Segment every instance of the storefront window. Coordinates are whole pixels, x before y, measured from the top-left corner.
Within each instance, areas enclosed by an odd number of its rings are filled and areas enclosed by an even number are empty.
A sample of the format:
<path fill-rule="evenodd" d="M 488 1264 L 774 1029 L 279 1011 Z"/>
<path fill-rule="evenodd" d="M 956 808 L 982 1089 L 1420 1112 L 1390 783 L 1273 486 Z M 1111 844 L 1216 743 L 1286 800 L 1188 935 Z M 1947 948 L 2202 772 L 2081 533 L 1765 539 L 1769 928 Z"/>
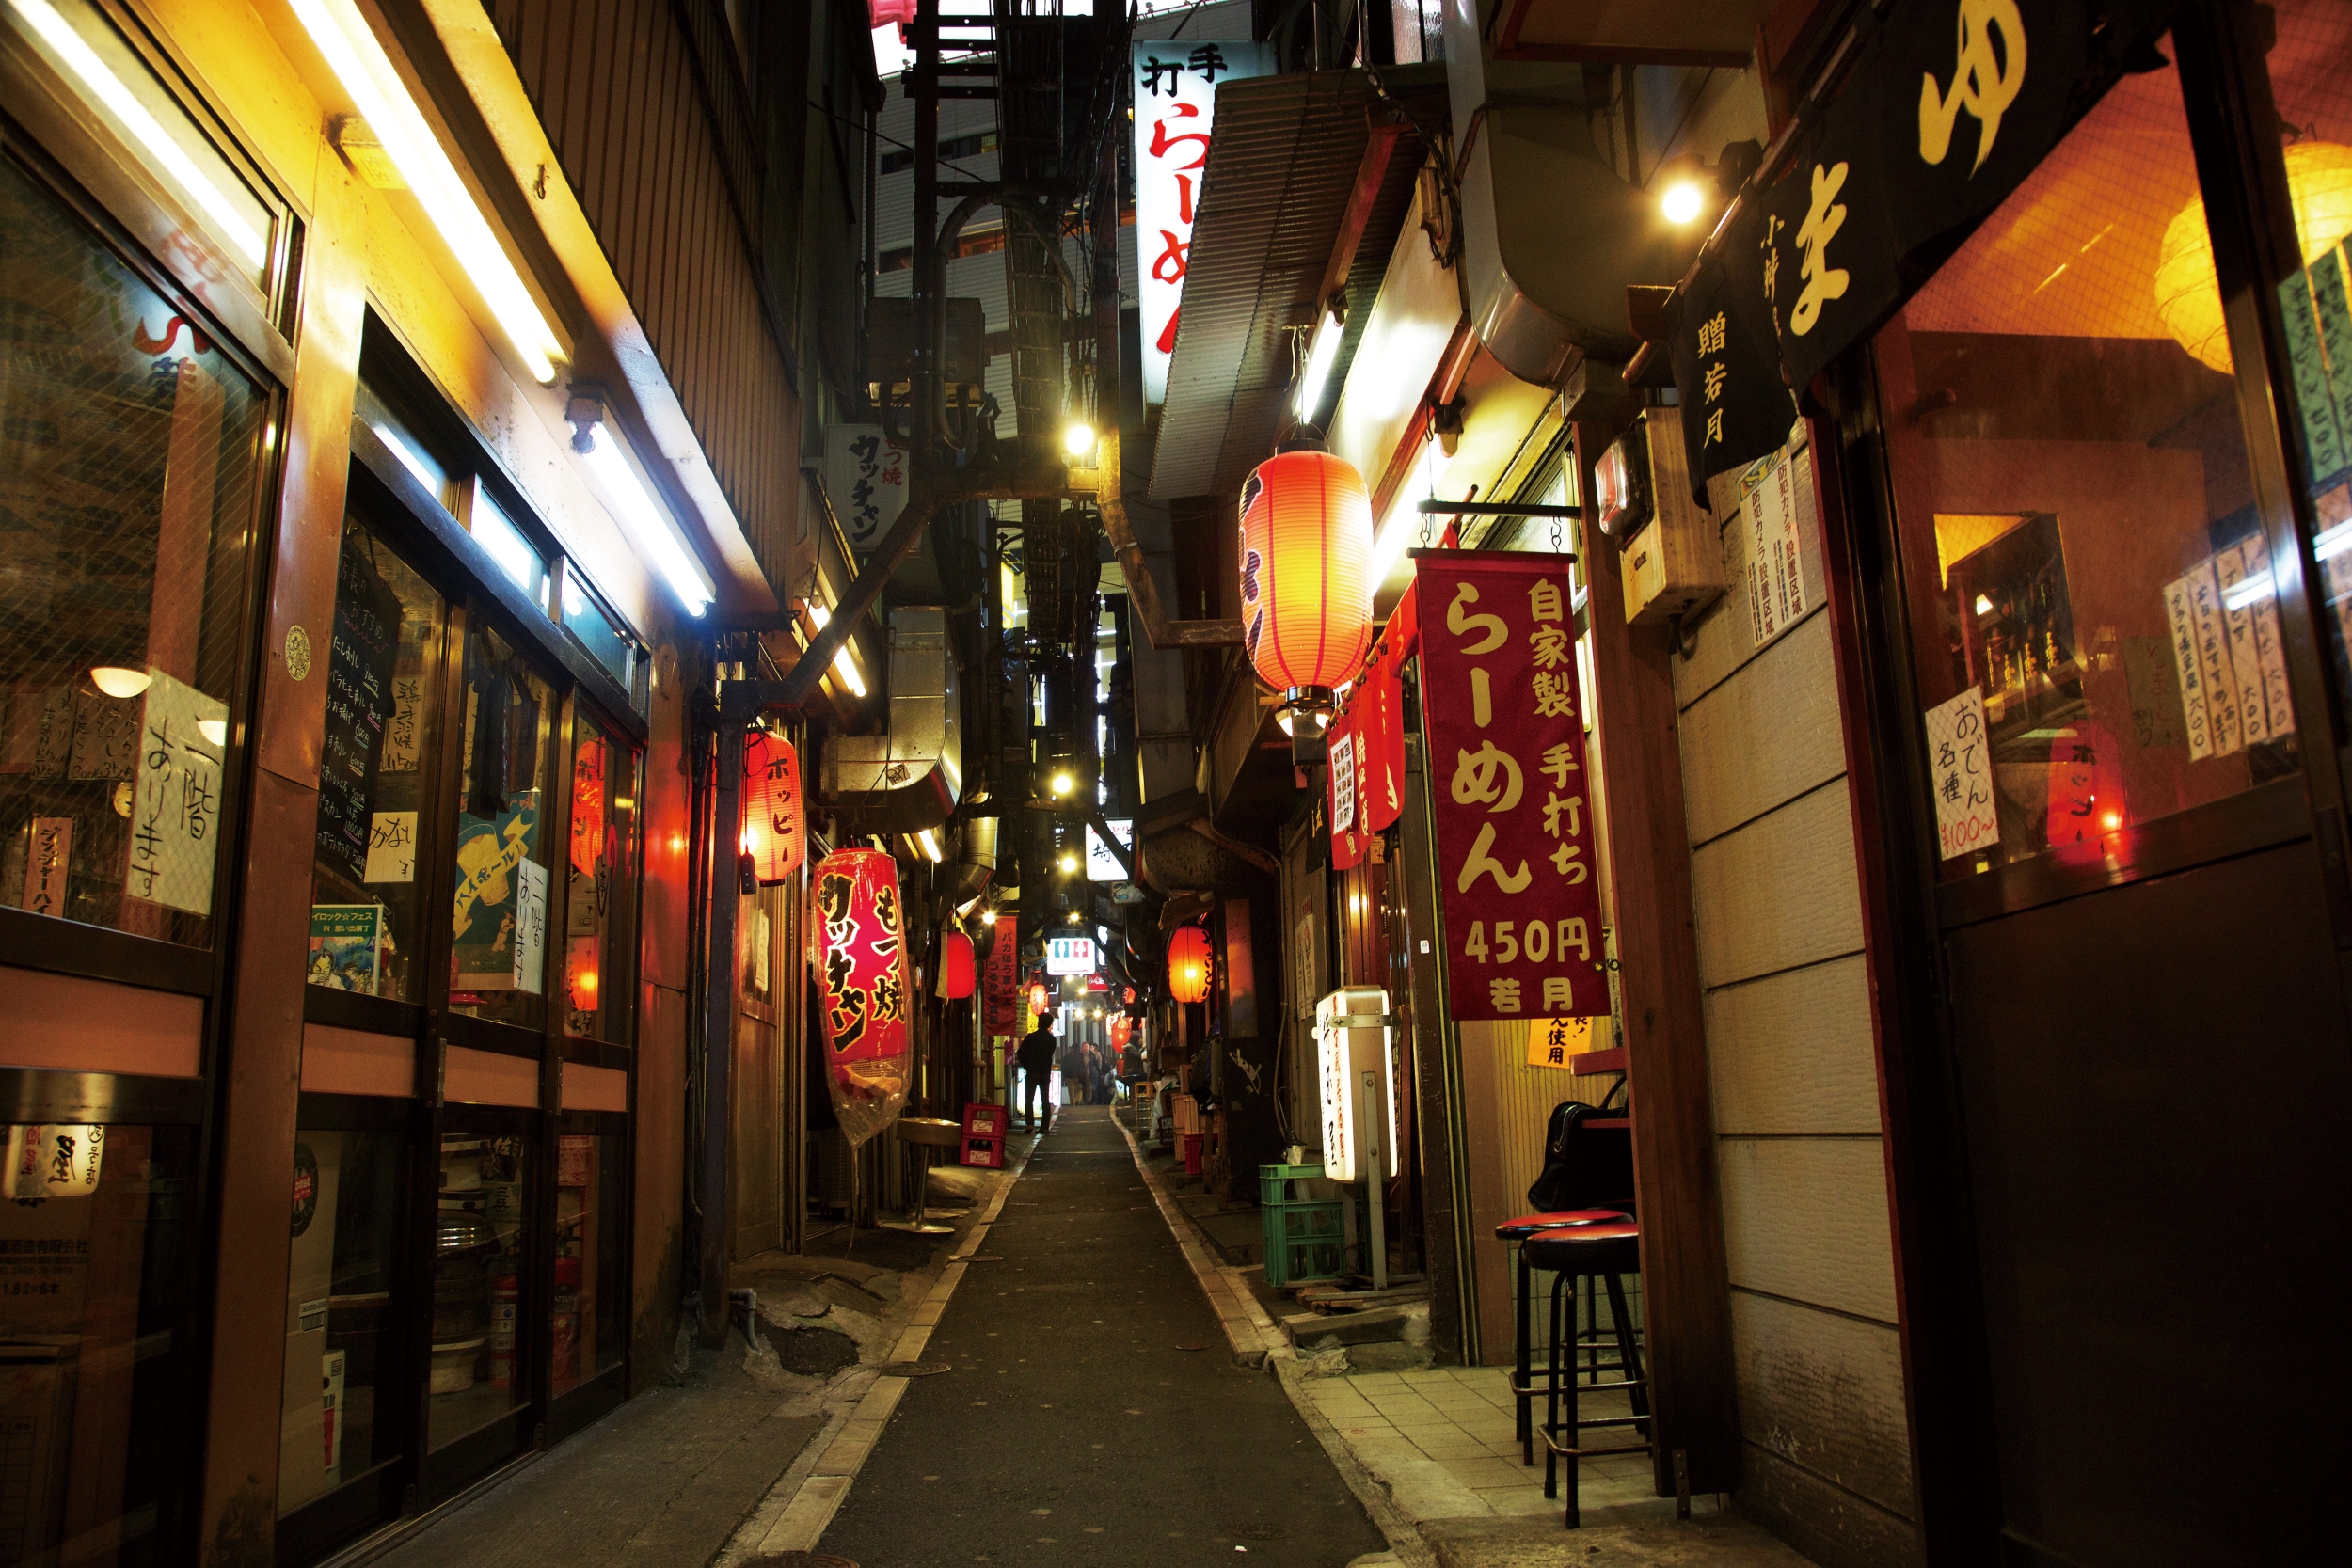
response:
<path fill-rule="evenodd" d="M 2287 0 L 2276 7 L 2276 40 L 2265 59 L 2281 128 L 2282 156 L 2296 225 L 2301 269 L 2279 285 L 2296 416 L 2290 422 L 2300 437 L 2317 527 L 2314 547 L 2316 576 L 2327 609 L 2322 626 L 2336 667 L 2338 704 L 2352 703 L 2352 17 L 2326 0 Z"/>
<path fill-rule="evenodd" d="M 2298 739 L 2205 220 L 2176 72 L 2168 69 L 2123 77 L 1876 340 L 1876 357 L 1944 874 L 1953 879 L 2045 854 L 2099 857 L 2141 823 L 2229 796 L 2299 768 Z"/>
<path fill-rule="evenodd" d="M 0 903 L 199 947 L 212 944 L 244 616 L 245 559 L 268 402 L 214 341 L 97 243 L 82 224 L 10 163 L 0 163 Z"/>
<path fill-rule="evenodd" d="M 528 1376 L 517 1378 L 516 1358 L 527 1263 L 524 1225 L 530 1203 L 530 1139 L 519 1135 L 448 1132 L 440 1139 L 440 1188 L 433 1260 L 434 1309 L 430 1351 L 428 1446 L 437 1449 L 507 1414 L 529 1398 Z"/>
<path fill-rule="evenodd" d="M 630 993 L 636 906 L 637 821 L 637 755 L 584 713 L 579 719 L 572 774 L 571 841 L 567 865 L 565 963 L 566 1033 L 575 1037 L 619 1044 L 630 1043 Z"/>
<path fill-rule="evenodd" d="M 421 1002 L 424 895 L 418 874 L 419 846 L 429 842 L 437 813 L 426 788 L 438 717 L 437 674 L 446 607 L 440 596 L 369 530 L 356 521 L 345 521 L 327 665 L 326 720 L 323 745 L 308 979 L 312 985 Z"/>
<path fill-rule="evenodd" d="M 305 1129 L 297 1132 L 293 1177 L 292 1262 L 286 1304 L 286 1344 L 278 1505 L 281 1516 L 397 1457 L 400 1394 L 385 1377 L 398 1363 L 396 1345 L 404 1312 L 395 1307 L 394 1285 L 402 1242 L 400 1198 L 412 1145 L 389 1132 Z"/>
<path fill-rule="evenodd" d="M 459 788 L 455 902 L 450 1003 L 452 1010 L 527 1027 L 538 1027 L 543 1016 L 549 883 L 546 778 L 550 763 L 553 707 L 548 689 L 499 635 L 482 626 L 467 638 L 465 729 Z"/>
<path fill-rule="evenodd" d="M 558 1395 L 620 1363 L 626 1352 L 628 1289 L 625 1266 L 626 1140 L 621 1137 L 566 1133 L 560 1136 L 556 1217 L 557 1245 L 550 1318 L 549 1360 L 552 1391 Z"/>
<path fill-rule="evenodd" d="M 98 1561 L 87 1544 L 104 1540 L 106 1561 L 154 1562 L 163 1481 L 179 1468 L 169 1457 L 187 1441 L 187 1417 L 173 1402 L 188 1350 L 178 1338 L 187 1251 L 198 1228 L 190 1202 L 195 1140 L 193 1129 L 118 1125 L 17 1125 L 7 1128 L 6 1202 L 0 1204 L 0 1550 L 10 1562 Z"/>

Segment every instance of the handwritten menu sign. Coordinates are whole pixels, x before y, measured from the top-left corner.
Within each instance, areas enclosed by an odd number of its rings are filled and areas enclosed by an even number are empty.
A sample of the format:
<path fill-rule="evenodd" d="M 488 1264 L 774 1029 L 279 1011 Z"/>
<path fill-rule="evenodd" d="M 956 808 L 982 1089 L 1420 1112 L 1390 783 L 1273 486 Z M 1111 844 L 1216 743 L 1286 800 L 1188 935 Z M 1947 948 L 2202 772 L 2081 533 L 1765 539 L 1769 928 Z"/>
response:
<path fill-rule="evenodd" d="M 2164 586 L 2163 593 L 2191 759 L 2230 755 L 2248 746 L 2283 737 L 2296 729 L 2265 540 L 2258 535 L 2216 552 Z"/>
<path fill-rule="evenodd" d="M 341 562 L 327 675 L 326 726 L 322 752 L 317 841 L 319 856 L 355 882 L 365 880 L 373 826 L 371 808 L 383 754 L 386 724 L 394 708 L 392 691 L 401 621 L 398 602 L 367 558 L 372 542 L 356 530 L 346 534 Z"/>
<path fill-rule="evenodd" d="M 1746 590 L 1754 643 L 1759 648 L 1776 640 L 1804 617 L 1806 610 L 1798 489 L 1802 466 L 1810 460 L 1802 448 L 1773 463 L 1745 498 L 1740 522 L 1748 531 L 1746 557 Z"/>
<path fill-rule="evenodd" d="M 1416 579 L 1448 974 L 1454 1015 L 1465 1021 L 1595 1016 L 1610 1012 L 1594 835 L 1566 558 L 1546 554 L 1439 550 L 1418 555 Z"/>
<path fill-rule="evenodd" d="M 1925 714 L 1931 784 L 1940 845 L 1940 859 L 1948 860 L 1998 845 L 1999 831 L 1994 802 L 1993 768 L 1981 690 L 1974 685 Z"/>
<path fill-rule="evenodd" d="M 31 823 L 20 907 L 31 913 L 57 916 L 65 914 L 72 850 L 72 818 L 35 816 Z"/>
<path fill-rule="evenodd" d="M 226 704 L 151 668 L 138 725 L 125 884 L 126 894 L 202 916 L 210 912 L 222 800 L 222 777 L 228 711 Z"/>

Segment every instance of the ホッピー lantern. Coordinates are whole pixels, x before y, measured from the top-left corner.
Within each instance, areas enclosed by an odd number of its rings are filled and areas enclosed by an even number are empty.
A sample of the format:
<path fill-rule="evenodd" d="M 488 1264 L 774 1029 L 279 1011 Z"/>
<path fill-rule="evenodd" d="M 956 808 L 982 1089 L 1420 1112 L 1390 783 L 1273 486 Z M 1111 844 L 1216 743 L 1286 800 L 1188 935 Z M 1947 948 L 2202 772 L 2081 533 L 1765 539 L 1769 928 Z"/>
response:
<path fill-rule="evenodd" d="M 796 752 L 790 743 L 758 731 L 745 737 L 740 849 L 752 859 L 755 878 L 761 885 L 774 885 L 789 879 L 802 865 L 805 850 L 800 770 Z"/>
<path fill-rule="evenodd" d="M 1328 707 L 1330 690 L 1357 673 L 1371 641 L 1374 584 L 1369 577 L 1375 531 L 1369 497 L 1361 478 L 1346 461 L 1314 447 L 1281 451 L 1253 470 L 1242 491 L 1240 569 L 1244 641 L 1257 675 L 1275 689 L 1313 706 Z"/>
<path fill-rule="evenodd" d="M 845 1135 L 855 1146 L 888 1126 L 905 1094 L 910 1038 L 903 913 L 895 863 L 889 855 L 867 848 L 836 850 L 818 863 L 812 879 L 808 922 L 819 989 L 829 1090 Z"/>
<path fill-rule="evenodd" d="M 1207 934 L 1198 925 L 1179 927 L 1171 938 L 1168 953 L 1168 988 L 1171 996 L 1180 1003 L 1196 1003 L 1205 1001 L 1209 995 L 1212 960 Z"/>
<path fill-rule="evenodd" d="M 977 966 L 972 941 L 966 933 L 951 927 L 943 935 L 939 963 L 939 996 L 948 1000 L 961 1000 L 972 996 L 977 987 Z"/>

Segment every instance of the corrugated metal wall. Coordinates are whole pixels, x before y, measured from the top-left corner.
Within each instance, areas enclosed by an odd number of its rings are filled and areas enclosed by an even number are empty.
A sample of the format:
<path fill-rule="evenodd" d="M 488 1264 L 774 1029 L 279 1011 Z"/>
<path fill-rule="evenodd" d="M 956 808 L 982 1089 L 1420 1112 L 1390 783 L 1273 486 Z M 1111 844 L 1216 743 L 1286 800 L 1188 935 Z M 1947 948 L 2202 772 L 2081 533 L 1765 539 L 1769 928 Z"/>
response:
<path fill-rule="evenodd" d="M 561 165 L 771 580 L 782 577 L 800 503 L 801 405 L 781 347 L 766 316 L 751 236 L 760 232 L 758 202 L 764 173 L 748 102 L 723 16 L 712 0 L 490 0 L 491 14 L 553 145 Z"/>

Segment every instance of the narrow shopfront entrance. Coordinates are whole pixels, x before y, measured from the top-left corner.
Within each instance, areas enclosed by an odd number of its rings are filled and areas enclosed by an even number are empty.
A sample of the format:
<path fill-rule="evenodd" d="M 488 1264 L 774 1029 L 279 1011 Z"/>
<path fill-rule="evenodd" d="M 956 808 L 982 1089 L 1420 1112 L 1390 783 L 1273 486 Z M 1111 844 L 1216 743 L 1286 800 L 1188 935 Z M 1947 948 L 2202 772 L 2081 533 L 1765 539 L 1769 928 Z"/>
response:
<path fill-rule="evenodd" d="M 627 1381 L 630 1062 L 644 724 L 630 692 L 635 654 L 506 484 L 405 377 L 389 343 L 364 362 L 331 644 L 320 655 L 330 689 L 314 870 L 278 1484 L 278 1560 L 301 1563 L 398 1515 L 431 1507 L 526 1450 L 566 1434 L 621 1402 Z"/>
<path fill-rule="evenodd" d="M 2185 16 L 2150 67 L 2123 76 L 1843 371 L 1847 689 L 1873 726 L 1882 776 L 1857 817 L 1883 858 L 1879 958 L 1890 1105 L 1918 1163 L 1898 1186 L 1924 1492 L 1960 1536 L 2022 1565 L 2295 1561 L 2320 1547 L 2304 1501 L 2331 1485 L 2343 1449 L 2324 1404 L 2288 1391 L 2340 1385 L 2346 1366 L 2329 1301 L 2340 1299 L 2346 1163 L 2335 1124 L 2352 1084 L 2340 948 L 2349 940 L 2328 642 L 2300 584 L 2319 570 L 2298 531 L 2257 308 L 2259 166 L 2233 174 L 2232 148 L 2276 159 L 2267 95 L 2231 76 L 2234 45 L 2260 36 L 2245 13 Z M 2271 70 L 2301 79 L 2329 50 L 2318 7 L 2278 7 Z M 2277 113 L 2314 128 L 2335 106 L 2306 102 Z"/>

